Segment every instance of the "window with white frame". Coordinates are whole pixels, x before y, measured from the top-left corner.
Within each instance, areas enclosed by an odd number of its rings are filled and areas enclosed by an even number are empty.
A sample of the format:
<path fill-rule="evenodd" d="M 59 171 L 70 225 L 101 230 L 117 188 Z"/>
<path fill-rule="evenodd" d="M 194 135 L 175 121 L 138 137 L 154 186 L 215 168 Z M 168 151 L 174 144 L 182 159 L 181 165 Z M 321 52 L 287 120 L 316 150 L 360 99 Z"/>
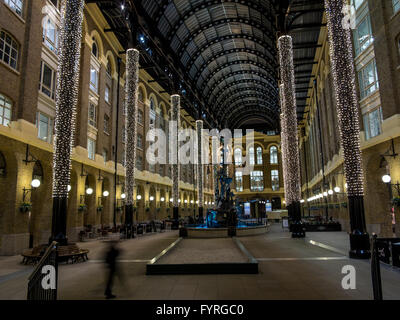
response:
<path fill-rule="evenodd" d="M 240 148 L 236 148 L 238 149 L 235 149 L 234 154 L 234 161 L 236 166 L 241 166 L 242 164 L 242 150 Z"/>
<path fill-rule="evenodd" d="M 22 17 L 23 11 L 24 0 L 4 0 L 5 3 L 16 13 L 20 16 Z"/>
<path fill-rule="evenodd" d="M 358 76 L 360 89 L 360 95 L 361 99 L 362 99 L 368 96 L 377 90 L 378 90 L 379 86 L 378 78 L 375 59 L 374 59 L 370 62 L 358 72 Z"/>
<path fill-rule="evenodd" d="M 55 100 L 56 85 L 56 81 L 57 75 L 56 71 L 49 66 L 46 62 L 42 61 L 41 64 L 40 72 L 39 91 L 40 91 L 52 99 Z"/>
<path fill-rule="evenodd" d="M 278 191 L 280 187 L 279 186 L 279 171 L 277 170 L 271 170 L 271 182 L 272 190 L 274 191 Z"/>
<path fill-rule="evenodd" d="M 261 171 L 252 171 L 250 174 L 250 183 L 251 191 L 263 191 L 264 189 L 264 185 L 263 172 Z"/>
<path fill-rule="evenodd" d="M 397 13 L 400 9 L 400 0 L 392 0 L 393 4 L 393 9 L 394 13 Z"/>
<path fill-rule="evenodd" d="M 378 108 L 363 115 L 364 126 L 365 134 L 365 139 L 368 140 L 381 134 L 382 132 L 382 123 L 383 119 L 382 114 L 382 110 L 380 106 L 379 108 Z"/>
<path fill-rule="evenodd" d="M 58 39 L 59 29 L 56 24 L 53 20 L 49 18 L 48 17 L 43 26 L 43 42 L 51 51 L 56 52 L 58 47 Z"/>
<path fill-rule="evenodd" d="M 91 65 L 90 70 L 90 88 L 93 92 L 98 93 L 99 76 L 99 72 L 95 66 Z"/>
<path fill-rule="evenodd" d="M 138 122 L 139 124 L 143 124 L 143 112 L 142 110 L 138 110 Z"/>
<path fill-rule="evenodd" d="M 96 141 L 90 138 L 88 138 L 87 145 L 88 154 L 88 158 L 92 160 L 95 160 L 95 157 Z"/>
<path fill-rule="evenodd" d="M 248 153 L 249 151 L 249 161 L 250 165 L 255 165 L 255 154 L 254 147 L 250 147 Z"/>
<path fill-rule="evenodd" d="M 11 35 L 6 32 L 2 30 L 0 33 L 0 60 L 14 69 L 17 69 L 18 65 L 19 46 L 17 42 Z"/>
<path fill-rule="evenodd" d="M 272 146 L 270 149 L 270 164 L 278 164 L 278 150 L 276 146 Z"/>
<path fill-rule="evenodd" d="M 105 91 L 105 101 L 110 104 L 111 102 L 111 97 L 110 93 L 111 91 L 109 86 L 107 85 L 106 84 Z"/>
<path fill-rule="evenodd" d="M 256 152 L 257 150 L 257 164 L 259 165 L 263 164 L 263 151 L 261 147 L 257 147 Z"/>
<path fill-rule="evenodd" d="M 89 125 L 93 126 L 93 127 L 97 128 L 97 106 L 95 103 L 91 102 L 89 104 L 88 117 L 88 121 Z"/>
<path fill-rule="evenodd" d="M 357 55 L 364 51 L 373 41 L 370 16 L 369 13 L 362 18 L 360 22 L 357 23 L 357 27 L 354 31 L 354 42 L 356 55 Z"/>
<path fill-rule="evenodd" d="M 1 94 L 0 95 L 0 125 L 6 126 L 11 122 L 12 108 L 12 103 L 10 99 L 9 99 L 5 96 Z"/>
<path fill-rule="evenodd" d="M 53 137 L 54 120 L 51 117 L 44 114 L 40 112 L 37 113 L 36 122 L 36 126 L 38 129 L 38 138 L 49 143 L 52 143 Z"/>
<path fill-rule="evenodd" d="M 235 177 L 236 191 L 238 192 L 242 192 L 243 190 L 243 172 L 236 171 L 235 173 Z"/>

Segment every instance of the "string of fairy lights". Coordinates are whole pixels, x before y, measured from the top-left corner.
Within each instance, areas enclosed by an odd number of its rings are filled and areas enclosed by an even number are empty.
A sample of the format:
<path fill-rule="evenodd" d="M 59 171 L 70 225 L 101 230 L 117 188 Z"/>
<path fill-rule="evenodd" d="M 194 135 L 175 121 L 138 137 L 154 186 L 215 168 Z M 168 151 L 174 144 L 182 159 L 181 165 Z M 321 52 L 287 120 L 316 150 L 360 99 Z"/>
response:
<path fill-rule="evenodd" d="M 62 7 L 59 40 L 60 45 L 58 52 L 59 61 L 58 66 L 58 73 L 56 93 L 56 103 L 55 132 L 53 162 L 53 198 L 66 198 L 68 194 L 68 185 L 70 185 L 70 174 L 72 165 L 71 160 L 71 154 L 73 146 L 76 122 L 76 111 L 78 99 L 78 90 L 80 63 L 80 59 L 82 28 L 84 0 L 68 0 Z"/>
<path fill-rule="evenodd" d="M 138 112 L 138 94 L 139 72 L 139 59 L 140 55 L 138 49 L 128 49 L 126 53 L 126 73 L 125 100 L 126 113 L 125 122 L 125 170 L 126 176 L 125 181 L 126 205 L 131 205 L 134 203 L 133 194 L 135 183 L 136 142 L 137 130 L 136 123 Z"/>
<path fill-rule="evenodd" d="M 179 149 L 178 136 L 177 128 L 181 127 L 180 126 L 180 95 L 171 95 L 171 105 L 172 113 L 171 115 L 172 121 L 176 123 L 176 126 L 174 130 L 171 130 L 171 143 L 173 147 L 172 157 L 175 154 L 176 159 L 171 166 L 172 184 L 173 182 L 172 189 L 172 193 L 173 201 L 172 201 L 174 208 L 179 207 L 179 171 L 178 157 L 177 157 Z"/>
<path fill-rule="evenodd" d="M 348 186 L 347 191 L 349 196 L 358 196 L 362 197 L 364 193 L 363 186 L 363 173 L 360 146 L 360 138 L 359 133 L 360 128 L 358 115 L 359 105 L 356 91 L 355 72 L 350 29 L 344 29 L 342 24 L 343 18 L 343 8 L 345 4 L 346 0 L 325 0 L 325 9 L 327 17 L 327 24 L 330 47 L 330 53 L 334 88 L 338 115 L 339 129 L 344 156 L 344 169 L 346 180 Z"/>
<path fill-rule="evenodd" d="M 203 126 L 203 122 L 202 120 L 198 120 L 196 121 L 197 143 L 198 146 L 197 151 L 197 183 L 198 199 L 198 203 L 199 207 L 203 207 L 204 199 L 203 185 L 204 181 L 203 166 L 202 152 L 203 148 L 203 139 L 202 134 Z"/>
<path fill-rule="evenodd" d="M 286 138 L 287 140 L 287 134 L 286 130 L 287 126 L 283 124 L 284 120 L 284 116 L 281 112 L 280 116 L 281 130 L 281 146 L 282 164 L 282 168 L 284 175 L 284 186 L 285 198 L 286 200 L 288 196 L 287 193 L 287 179 L 286 175 L 287 171 L 286 165 L 287 157 L 287 143 Z M 280 100 L 280 104 L 282 110 L 283 104 L 283 85 L 280 85 L 279 88 Z"/>
<path fill-rule="evenodd" d="M 288 35 L 283 35 L 278 40 L 279 58 L 280 62 L 281 84 L 281 91 L 282 95 L 281 102 L 282 108 L 281 121 L 282 139 L 284 142 L 285 147 L 284 156 L 286 158 L 285 165 L 284 176 L 285 184 L 286 204 L 290 205 L 293 203 L 300 202 L 301 198 L 300 166 L 298 140 L 297 123 L 297 115 L 295 91 L 295 82 L 293 56 L 293 48 L 292 37 Z"/>

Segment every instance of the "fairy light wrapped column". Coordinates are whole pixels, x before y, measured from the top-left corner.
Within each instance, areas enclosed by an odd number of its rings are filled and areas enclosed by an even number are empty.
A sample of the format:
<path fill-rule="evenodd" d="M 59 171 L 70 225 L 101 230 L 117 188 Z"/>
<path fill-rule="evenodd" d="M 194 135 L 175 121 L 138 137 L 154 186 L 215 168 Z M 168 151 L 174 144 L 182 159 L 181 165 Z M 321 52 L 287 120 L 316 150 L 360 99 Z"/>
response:
<path fill-rule="evenodd" d="M 202 156 L 203 154 L 203 137 L 202 133 L 203 127 L 203 122 L 202 120 L 198 120 L 196 121 L 197 143 L 197 166 L 196 164 L 197 172 L 197 184 L 198 200 L 199 218 L 201 222 L 203 218 L 203 213 L 204 193 L 203 189 L 204 181 L 204 176 Z"/>
<path fill-rule="evenodd" d="M 60 45 L 58 55 L 59 53 L 58 75 L 56 93 L 56 106 L 55 129 L 53 164 L 53 198 L 52 231 L 50 241 L 56 241 L 61 245 L 66 245 L 68 241 L 66 236 L 67 214 L 68 184 L 70 186 L 71 158 L 71 153 L 73 146 L 75 130 L 76 114 L 76 109 L 78 98 L 78 88 L 80 64 L 80 56 L 84 0 L 68 0 L 63 3 L 61 14 L 61 20 L 59 41 Z"/>
<path fill-rule="evenodd" d="M 286 201 L 290 220 L 291 218 L 291 227 L 292 237 L 305 237 L 305 232 L 301 220 L 301 211 L 300 207 L 301 193 L 300 170 L 297 124 L 297 113 L 295 91 L 295 79 L 294 74 L 293 51 L 292 36 L 285 35 L 280 37 L 278 41 L 279 57 L 280 61 L 281 87 L 282 96 L 281 100 L 282 110 L 282 136 L 285 146 L 284 157 L 286 158 L 284 167 L 285 171 L 284 175 L 286 190 Z"/>
<path fill-rule="evenodd" d="M 127 238 L 132 238 L 133 234 L 132 230 L 133 222 L 134 200 L 133 198 L 135 182 L 135 175 L 137 130 L 136 123 L 138 111 L 138 93 L 139 71 L 139 59 L 140 55 L 138 50 L 134 49 L 128 49 L 126 55 L 126 71 L 125 104 L 126 108 L 125 129 L 125 140 L 125 171 L 126 175 L 125 182 L 126 199 L 125 208 L 125 222 Z"/>
<path fill-rule="evenodd" d="M 179 170 L 179 151 L 178 134 L 178 130 L 180 126 L 180 95 L 171 95 L 171 106 L 172 114 L 171 112 L 172 121 L 170 131 L 170 138 L 171 152 L 170 157 L 172 165 L 171 169 L 172 179 L 173 214 L 173 222 L 172 229 L 179 229 Z"/>
<path fill-rule="evenodd" d="M 351 231 L 350 238 L 350 257 L 357 258 L 369 258 L 370 254 L 370 247 L 369 236 L 366 229 L 364 206 L 363 174 L 359 134 L 360 130 L 359 123 L 359 104 L 356 89 L 354 61 L 350 29 L 344 27 L 344 16 L 343 11 L 344 5 L 348 5 L 346 0 L 325 0 L 325 9 L 327 17 L 330 52 L 333 80 L 335 90 L 336 106 L 338 115 L 339 129 L 344 156 L 344 169 L 347 185 Z"/>

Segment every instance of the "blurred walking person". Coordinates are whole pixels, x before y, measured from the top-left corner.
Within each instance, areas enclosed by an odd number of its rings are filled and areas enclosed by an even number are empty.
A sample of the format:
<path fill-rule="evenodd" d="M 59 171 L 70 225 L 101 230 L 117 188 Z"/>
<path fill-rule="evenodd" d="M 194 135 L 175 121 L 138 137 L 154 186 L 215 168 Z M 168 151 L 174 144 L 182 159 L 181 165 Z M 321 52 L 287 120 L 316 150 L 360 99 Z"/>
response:
<path fill-rule="evenodd" d="M 107 284 L 105 292 L 105 295 L 106 299 L 113 299 L 117 297 L 112 293 L 113 282 L 115 276 L 118 272 L 117 267 L 117 263 L 116 261 L 119 254 L 120 253 L 118 247 L 117 248 L 118 241 L 110 241 L 109 243 L 109 247 L 106 255 L 106 259 L 105 260 L 107 265 L 108 271 L 108 277 Z"/>

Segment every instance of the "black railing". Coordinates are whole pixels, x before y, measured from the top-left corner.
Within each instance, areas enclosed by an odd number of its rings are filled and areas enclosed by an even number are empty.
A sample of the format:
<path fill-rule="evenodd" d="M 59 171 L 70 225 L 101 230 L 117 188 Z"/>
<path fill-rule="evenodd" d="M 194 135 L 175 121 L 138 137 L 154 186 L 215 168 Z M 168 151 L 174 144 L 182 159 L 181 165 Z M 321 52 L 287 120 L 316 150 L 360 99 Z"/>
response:
<path fill-rule="evenodd" d="M 373 288 L 374 298 L 376 300 L 383 300 L 382 287 L 381 275 L 380 268 L 380 263 L 382 262 L 386 264 L 391 265 L 394 267 L 400 267 L 400 238 L 378 238 L 375 233 L 372 238 L 372 244 L 371 271 Z"/>
<path fill-rule="evenodd" d="M 45 253 L 32 273 L 29 278 L 27 300 L 37 300 L 48 301 L 57 300 L 58 278 L 57 244 L 57 242 L 53 242 L 47 249 Z"/>

